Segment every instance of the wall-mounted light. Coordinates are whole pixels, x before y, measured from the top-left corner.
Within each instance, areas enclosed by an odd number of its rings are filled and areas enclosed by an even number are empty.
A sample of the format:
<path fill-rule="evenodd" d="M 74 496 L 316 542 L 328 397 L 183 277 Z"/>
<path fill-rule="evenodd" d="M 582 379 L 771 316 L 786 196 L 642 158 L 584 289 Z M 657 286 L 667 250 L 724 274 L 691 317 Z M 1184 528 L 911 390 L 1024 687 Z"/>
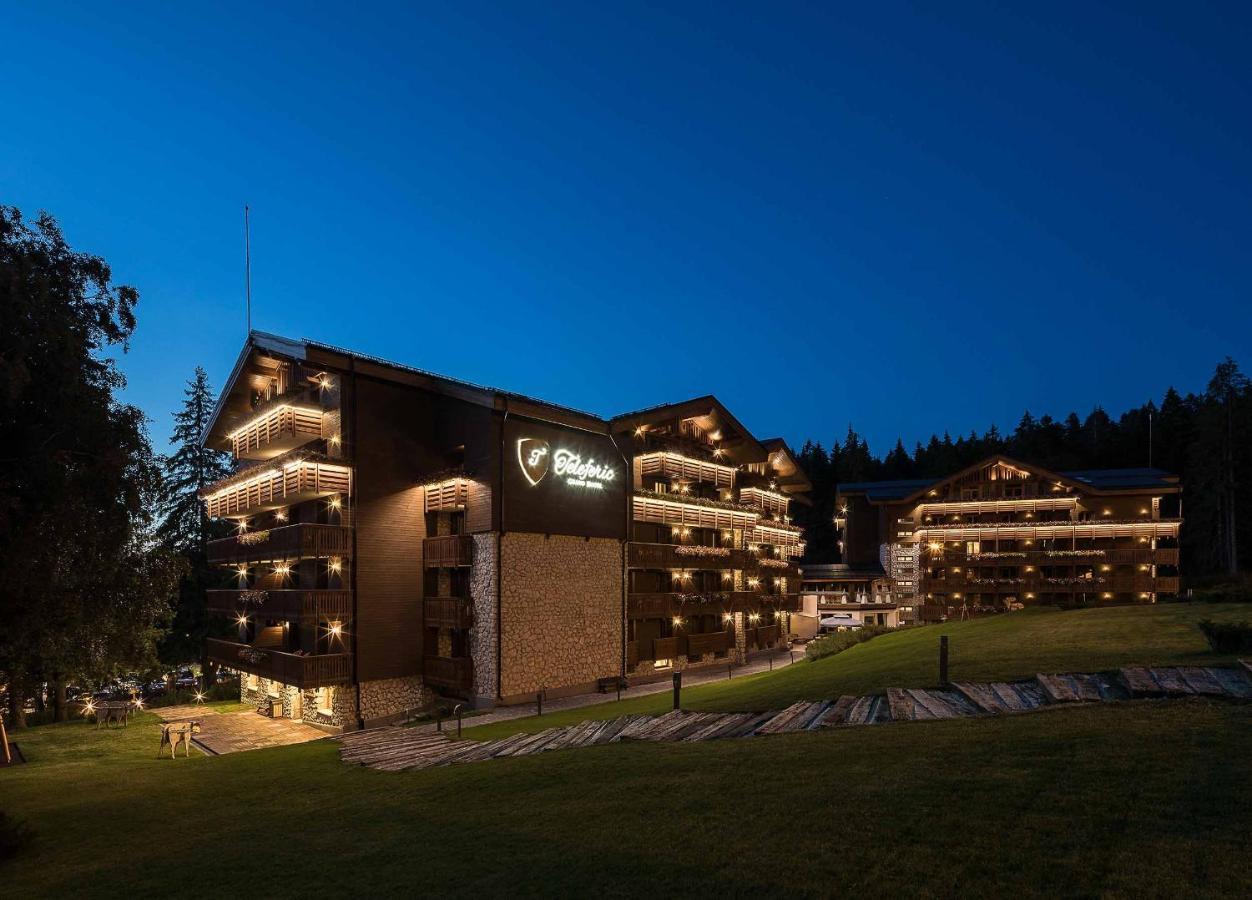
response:
<path fill-rule="evenodd" d="M 275 511 L 274 515 L 276 521 L 283 522 L 287 521 L 288 516 L 286 511 L 281 509 Z"/>
<path fill-rule="evenodd" d="M 672 619 L 672 623 L 675 628 L 681 627 L 684 623 L 683 617 L 679 616 L 674 616 Z"/>

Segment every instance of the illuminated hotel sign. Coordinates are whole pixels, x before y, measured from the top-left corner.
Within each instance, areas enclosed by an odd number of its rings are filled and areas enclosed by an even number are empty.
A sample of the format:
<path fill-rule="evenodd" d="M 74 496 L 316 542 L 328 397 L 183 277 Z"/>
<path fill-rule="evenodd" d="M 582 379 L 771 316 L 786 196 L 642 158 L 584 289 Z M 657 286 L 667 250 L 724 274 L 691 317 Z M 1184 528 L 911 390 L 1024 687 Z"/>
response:
<path fill-rule="evenodd" d="M 537 486 L 550 470 L 569 486 L 601 491 L 615 478 L 616 472 L 611 466 L 597 463 L 593 458 L 583 459 L 581 455 L 568 449 L 559 447 L 554 451 L 547 440 L 526 437 L 517 440 L 517 458 L 523 474 L 531 486 Z"/>

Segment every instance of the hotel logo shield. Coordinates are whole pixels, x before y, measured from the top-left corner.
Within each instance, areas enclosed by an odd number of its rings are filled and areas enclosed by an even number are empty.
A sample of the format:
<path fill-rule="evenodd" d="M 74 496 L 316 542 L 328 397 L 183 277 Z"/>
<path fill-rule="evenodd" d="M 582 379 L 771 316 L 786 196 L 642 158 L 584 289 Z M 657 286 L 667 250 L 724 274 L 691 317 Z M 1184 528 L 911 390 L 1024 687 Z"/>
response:
<path fill-rule="evenodd" d="M 517 445 L 518 460 L 524 475 L 532 486 L 537 485 L 548 472 L 550 461 L 550 448 L 547 441 L 535 438 L 523 438 L 518 440 Z"/>

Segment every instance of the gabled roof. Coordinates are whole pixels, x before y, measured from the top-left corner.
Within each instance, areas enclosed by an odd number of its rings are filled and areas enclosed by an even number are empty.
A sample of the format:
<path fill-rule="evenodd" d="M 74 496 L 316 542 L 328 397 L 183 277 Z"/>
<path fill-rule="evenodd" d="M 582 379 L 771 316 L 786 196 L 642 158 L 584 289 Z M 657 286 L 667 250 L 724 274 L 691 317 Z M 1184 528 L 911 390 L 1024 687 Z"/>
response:
<path fill-rule="evenodd" d="M 258 331 L 251 331 L 232 371 L 219 396 L 217 404 L 201 438 L 206 443 L 217 431 L 227 402 L 235 391 L 249 361 L 257 354 L 282 358 L 315 367 L 347 368 L 403 383 L 416 385 L 484 406 L 494 407 L 516 403 L 524 407 L 517 412 L 542 417 L 546 414 L 558 416 L 560 423 L 603 433 L 608 420 L 594 414 L 516 393 L 438 374 L 366 354 L 307 339 L 293 339 Z"/>
<path fill-rule="evenodd" d="M 936 483 L 936 479 L 908 479 L 871 482 L 858 482 L 842 483 L 837 486 L 839 494 L 850 493 L 863 493 L 867 495 L 867 499 L 876 502 L 902 499 L 912 494 L 918 490 L 927 488 Z"/>
<path fill-rule="evenodd" d="M 782 438 L 769 438 L 760 442 L 769 455 L 769 461 L 774 464 L 778 475 L 779 483 L 787 487 L 791 487 L 801 492 L 808 492 L 812 490 L 812 483 L 799 464 L 795 454 Z"/>
<path fill-rule="evenodd" d="M 910 501 L 920 499 L 923 494 L 960 479 L 970 473 L 997 463 L 1017 468 L 1043 479 L 1059 482 L 1087 493 L 1115 493 L 1119 491 L 1151 489 L 1175 492 L 1179 489 L 1179 477 L 1158 469 L 1139 468 L 1073 471 L 1069 472 L 1053 471 L 1000 454 L 988 457 L 951 475 L 936 479 L 915 479 L 888 481 L 838 484 L 838 493 L 863 493 L 872 502 Z"/>
<path fill-rule="evenodd" d="M 1118 469 L 1069 471 L 1060 473 L 1063 477 L 1103 490 L 1130 489 L 1138 488 L 1149 489 L 1156 488 L 1167 489 L 1176 487 L 1180 481 L 1178 476 L 1156 468 L 1128 468 Z"/>
<path fill-rule="evenodd" d="M 761 462 L 767 459 L 768 451 L 734 415 L 713 395 L 706 395 L 675 403 L 664 404 L 613 417 L 611 423 L 613 430 L 619 432 L 630 431 L 641 426 L 657 424 L 676 419 L 703 419 L 702 427 L 709 431 L 719 430 L 724 433 L 720 443 L 734 449 L 736 458 L 743 462 Z"/>

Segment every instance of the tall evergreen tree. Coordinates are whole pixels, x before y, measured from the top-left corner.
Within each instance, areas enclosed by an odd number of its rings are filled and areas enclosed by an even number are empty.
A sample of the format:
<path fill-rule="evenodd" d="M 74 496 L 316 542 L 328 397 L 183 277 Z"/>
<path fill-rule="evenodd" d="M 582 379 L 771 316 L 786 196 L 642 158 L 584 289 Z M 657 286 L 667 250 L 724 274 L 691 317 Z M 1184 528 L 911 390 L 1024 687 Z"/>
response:
<path fill-rule="evenodd" d="M 162 460 L 163 480 L 158 538 L 166 546 L 179 552 L 202 551 L 209 537 L 210 522 L 204 504 L 199 498 L 199 492 L 210 484 L 228 475 L 232 469 L 229 454 L 202 446 L 201 439 L 215 405 L 215 399 L 204 368 L 197 367 L 193 378 L 187 382 L 182 409 L 174 414 L 174 427 L 170 442 L 177 449 Z"/>
<path fill-rule="evenodd" d="M 174 416 L 174 427 L 170 442 L 176 449 L 162 460 L 164 478 L 160 509 L 162 517 L 156 533 L 163 544 L 186 560 L 186 571 L 179 583 L 179 593 L 172 628 L 160 647 L 160 659 L 168 665 L 179 665 L 196 660 L 200 661 L 208 683 L 214 681 L 216 668 L 204 654 L 204 639 L 221 631 L 207 610 L 207 590 L 213 583 L 213 573 L 207 561 L 207 542 L 211 537 L 224 535 L 227 530 L 223 523 L 210 521 L 199 495 L 200 490 L 231 472 L 230 456 L 203 446 L 201 440 L 215 405 L 215 398 L 203 367 L 197 367 L 192 379 L 187 382 L 183 407 Z"/>

